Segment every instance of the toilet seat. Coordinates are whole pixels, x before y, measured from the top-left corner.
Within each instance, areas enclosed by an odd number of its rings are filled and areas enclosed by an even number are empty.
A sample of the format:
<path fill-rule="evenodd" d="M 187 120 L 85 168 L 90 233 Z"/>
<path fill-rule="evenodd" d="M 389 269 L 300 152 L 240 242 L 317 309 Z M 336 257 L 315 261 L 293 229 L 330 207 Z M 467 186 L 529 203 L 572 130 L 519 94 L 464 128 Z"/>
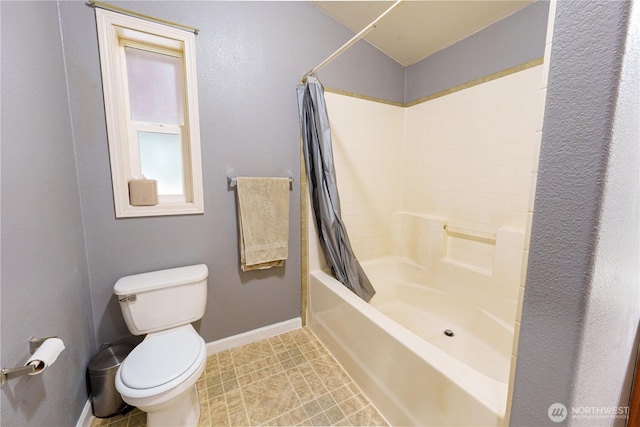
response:
<path fill-rule="evenodd" d="M 190 324 L 175 329 L 149 334 L 127 357 L 121 365 L 116 376 L 116 387 L 121 394 L 135 398 L 149 397 L 166 391 L 181 384 L 199 369 L 206 359 L 206 346 L 203 339 L 196 332 Z"/>

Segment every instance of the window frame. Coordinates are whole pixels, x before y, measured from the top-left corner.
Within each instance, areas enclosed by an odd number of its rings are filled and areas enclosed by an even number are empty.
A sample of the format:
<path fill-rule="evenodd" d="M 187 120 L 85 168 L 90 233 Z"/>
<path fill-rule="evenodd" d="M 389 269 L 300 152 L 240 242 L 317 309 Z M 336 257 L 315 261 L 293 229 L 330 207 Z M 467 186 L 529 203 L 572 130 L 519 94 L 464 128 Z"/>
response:
<path fill-rule="evenodd" d="M 184 30 L 102 9 L 96 9 L 96 16 L 109 150 L 115 211 L 116 217 L 132 217 L 199 214 L 204 213 L 201 152 L 195 54 L 195 34 Z M 131 119 L 125 57 L 125 47 L 141 48 L 153 52 L 177 56 L 182 58 L 184 77 L 184 125 L 169 126 L 150 122 L 135 122 Z M 158 204 L 153 206 L 131 206 L 129 199 L 128 181 L 140 175 L 140 164 L 137 137 L 137 130 L 148 131 L 181 135 L 183 162 L 184 194 L 180 196 L 159 195 Z"/>

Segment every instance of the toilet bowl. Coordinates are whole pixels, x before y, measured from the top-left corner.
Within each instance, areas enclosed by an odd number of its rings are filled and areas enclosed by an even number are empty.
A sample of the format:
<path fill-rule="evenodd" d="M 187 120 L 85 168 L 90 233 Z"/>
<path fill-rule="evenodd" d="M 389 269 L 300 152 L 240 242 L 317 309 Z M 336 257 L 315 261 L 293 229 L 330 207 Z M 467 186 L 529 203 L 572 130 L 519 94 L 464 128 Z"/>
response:
<path fill-rule="evenodd" d="M 206 367 L 206 346 L 204 341 L 189 324 L 183 327 L 147 335 L 144 341 L 133 350 L 120 366 L 116 375 L 116 387 L 125 402 L 147 413 L 148 425 L 184 426 L 197 424 L 199 417 L 199 403 L 195 384 Z"/>
<path fill-rule="evenodd" d="M 121 364 L 116 374 L 115 384 L 124 401 L 147 413 L 147 426 L 197 426 L 201 409 L 195 384 L 205 369 L 207 353 L 205 343 L 190 323 L 202 317 L 206 303 L 206 279 L 209 273 L 205 265 L 197 265 L 126 277 L 119 280 L 114 288 L 114 293 L 118 296 L 125 320 L 130 331 L 136 335 L 147 334 L 144 340 L 136 346 Z"/>

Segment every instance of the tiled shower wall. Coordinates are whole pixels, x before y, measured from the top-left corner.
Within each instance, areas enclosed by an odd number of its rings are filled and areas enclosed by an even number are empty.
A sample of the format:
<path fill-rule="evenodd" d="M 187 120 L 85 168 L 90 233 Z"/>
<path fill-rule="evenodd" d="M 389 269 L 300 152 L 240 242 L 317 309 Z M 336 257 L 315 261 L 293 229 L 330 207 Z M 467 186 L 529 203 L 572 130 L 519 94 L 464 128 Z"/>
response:
<path fill-rule="evenodd" d="M 542 65 L 515 73 L 408 108 L 403 153 L 403 171 L 404 183 L 401 210 L 446 218 L 452 230 L 459 230 L 463 236 L 450 234 L 446 240 L 446 257 L 450 259 L 493 274 L 496 246 L 466 238 L 465 233 L 494 239 L 500 227 L 524 231 L 533 205 L 533 178 L 538 162 L 543 105 L 541 86 Z"/>
<path fill-rule="evenodd" d="M 376 258 L 394 253 L 394 245 L 398 231 L 392 220 L 392 214 L 401 206 L 402 186 L 401 166 L 405 115 L 405 109 L 397 106 L 359 99 L 352 97 L 326 93 L 326 99 L 332 131 L 335 166 L 342 209 L 342 217 L 346 225 L 353 248 L 359 258 L 363 260 Z"/>
<path fill-rule="evenodd" d="M 402 229 L 401 216 L 391 214 L 398 211 L 444 219 L 452 230 L 495 239 L 500 229 L 526 236 L 517 253 L 498 254 L 501 261 L 508 260 L 511 279 L 519 284 L 524 252 L 527 248 L 538 160 L 544 99 L 541 89 L 543 66 L 539 65 L 406 108 L 327 92 L 326 99 L 332 129 L 334 155 L 343 216 L 356 255 L 362 260 L 399 253 Z M 496 251 L 505 251 L 499 246 L 451 233 L 443 241 L 443 254 L 447 259 L 491 275 L 496 267 Z M 317 248 L 310 248 L 310 269 L 314 268 L 314 258 Z"/>
<path fill-rule="evenodd" d="M 360 260 L 371 259 L 392 254 L 397 248 L 399 227 L 393 223 L 392 213 L 398 210 L 401 203 L 402 191 L 402 180 L 399 174 L 404 130 L 405 110 L 397 106 L 326 92 L 325 97 L 332 131 L 334 159 L 342 210 L 342 217 L 346 225 L 353 249 Z M 309 271 L 324 266 L 318 243 L 312 218 L 312 211 L 309 207 Z"/>

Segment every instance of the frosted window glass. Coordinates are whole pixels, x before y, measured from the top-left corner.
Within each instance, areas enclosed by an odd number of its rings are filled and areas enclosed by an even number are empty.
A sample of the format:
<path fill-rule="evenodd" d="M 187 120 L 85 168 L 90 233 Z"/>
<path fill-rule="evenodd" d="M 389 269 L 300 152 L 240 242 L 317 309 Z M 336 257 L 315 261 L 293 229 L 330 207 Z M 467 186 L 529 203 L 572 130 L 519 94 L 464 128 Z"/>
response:
<path fill-rule="evenodd" d="M 177 57 L 134 48 L 126 47 L 125 51 L 131 115 L 131 120 L 161 123 L 165 123 L 183 125 L 183 80 L 182 59 Z"/>
<path fill-rule="evenodd" d="M 142 174 L 147 178 L 157 180 L 158 194 L 163 195 L 177 195 L 184 194 L 183 179 L 183 171 L 182 148 L 179 135 L 148 132 L 138 132 L 138 139 L 141 169 Z"/>

